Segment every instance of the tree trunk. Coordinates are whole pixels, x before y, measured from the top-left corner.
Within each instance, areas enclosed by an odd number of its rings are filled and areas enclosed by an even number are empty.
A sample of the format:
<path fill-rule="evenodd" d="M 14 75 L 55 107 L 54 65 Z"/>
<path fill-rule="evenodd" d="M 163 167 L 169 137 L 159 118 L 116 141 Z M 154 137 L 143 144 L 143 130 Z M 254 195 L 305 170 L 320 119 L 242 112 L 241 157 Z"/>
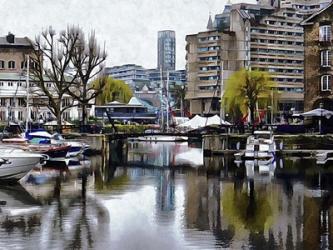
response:
<path fill-rule="evenodd" d="M 250 115 L 252 128 L 251 130 L 253 135 L 255 128 L 255 123 L 254 125 L 255 121 L 255 112 L 254 112 L 255 110 L 253 105 L 250 105 L 249 110 L 250 108 Z"/>
<path fill-rule="evenodd" d="M 83 132 L 87 132 L 86 123 L 87 123 L 86 119 L 87 121 L 86 116 L 86 103 L 82 103 L 81 106 L 82 104 L 82 120 Z"/>
<path fill-rule="evenodd" d="M 57 132 L 61 134 L 62 132 L 62 125 L 61 112 L 59 108 L 56 113 L 57 125 Z"/>

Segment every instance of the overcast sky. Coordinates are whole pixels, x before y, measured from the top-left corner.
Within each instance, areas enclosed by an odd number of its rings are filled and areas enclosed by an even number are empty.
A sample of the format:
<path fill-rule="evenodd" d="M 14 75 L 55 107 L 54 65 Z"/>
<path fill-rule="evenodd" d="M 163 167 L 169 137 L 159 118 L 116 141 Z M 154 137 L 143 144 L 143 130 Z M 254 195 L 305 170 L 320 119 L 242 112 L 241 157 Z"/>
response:
<path fill-rule="evenodd" d="M 19 37 L 26 36 L 33 38 L 45 28 L 50 25 L 58 31 L 65 28 L 69 24 L 79 25 L 87 32 L 94 28 L 98 40 L 102 45 L 105 41 L 108 57 L 107 66 L 111 66 L 132 63 L 138 64 L 150 68 L 156 67 L 157 55 L 157 34 L 158 30 L 170 29 L 176 31 L 176 69 L 184 69 L 185 61 L 185 35 L 205 31 L 209 13 L 215 14 L 221 13 L 227 0 L 31 0 L 27 1 L 21 0 L 0 0 L 0 14 L 1 18 L 0 33 L 2 37 L 10 31 Z M 255 0 L 245 0 L 241 2 L 255 2 Z M 233 4 L 242 0 L 232 0 Z"/>

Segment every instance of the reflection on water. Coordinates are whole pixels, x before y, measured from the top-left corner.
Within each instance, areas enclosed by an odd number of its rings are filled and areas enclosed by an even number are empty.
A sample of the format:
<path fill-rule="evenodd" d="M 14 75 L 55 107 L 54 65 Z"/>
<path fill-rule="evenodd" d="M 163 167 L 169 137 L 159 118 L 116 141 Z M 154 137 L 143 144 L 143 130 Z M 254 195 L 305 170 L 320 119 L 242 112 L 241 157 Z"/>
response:
<path fill-rule="evenodd" d="M 91 167 L 83 162 L 67 169 L 50 168 L 35 172 L 20 185 L 0 187 L 0 248 L 51 249 L 216 249 L 224 248 L 239 249 L 330 249 L 333 244 L 333 238 L 331 231 L 333 220 L 333 202 L 332 189 L 333 165 L 316 166 L 315 160 L 295 158 L 273 161 L 236 162 L 231 158 L 216 157 L 204 159 L 205 166 L 189 167 L 191 160 L 179 163 L 183 167 L 177 167 L 177 156 L 192 149 L 186 150 L 186 144 L 150 147 L 145 143 L 130 147 L 126 162 L 117 166 L 106 166 L 104 157 L 94 157 L 90 159 Z M 143 162 L 137 159 L 135 155 L 143 155 Z M 169 167 L 160 167 L 167 162 L 171 162 Z M 163 156 L 164 148 L 169 148 L 165 152 L 167 156 Z"/>
<path fill-rule="evenodd" d="M 163 143 L 157 142 L 135 142 L 131 141 L 128 145 L 129 145 L 128 155 L 127 159 L 129 164 L 141 165 L 150 166 L 159 166 L 161 167 L 166 166 L 170 166 L 191 165 L 192 167 L 199 166 L 203 165 L 202 149 L 200 145 L 196 144 L 189 144 L 186 142 L 167 142 Z"/>

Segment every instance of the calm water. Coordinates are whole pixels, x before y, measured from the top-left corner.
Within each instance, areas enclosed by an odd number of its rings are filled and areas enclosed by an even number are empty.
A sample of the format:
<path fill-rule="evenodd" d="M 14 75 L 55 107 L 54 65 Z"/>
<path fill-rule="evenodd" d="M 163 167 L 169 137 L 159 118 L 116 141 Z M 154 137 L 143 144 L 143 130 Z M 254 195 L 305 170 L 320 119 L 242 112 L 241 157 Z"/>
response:
<path fill-rule="evenodd" d="M 235 164 L 232 159 L 226 159 L 219 157 L 203 159 L 200 145 L 183 143 L 130 143 L 126 157 L 111 156 L 112 160 L 123 161 L 111 166 L 103 157 L 93 157 L 89 161 L 71 162 L 69 169 L 63 167 L 61 171 L 55 170 L 53 164 L 41 171 L 35 171 L 26 177 L 22 185 L 0 186 L 0 249 L 192 249 L 331 249 L 333 244 L 333 235 L 330 231 L 333 224 L 333 181 L 333 164 L 317 165 L 314 160 L 297 158 L 281 160 L 272 163 L 264 162 L 248 162 Z"/>

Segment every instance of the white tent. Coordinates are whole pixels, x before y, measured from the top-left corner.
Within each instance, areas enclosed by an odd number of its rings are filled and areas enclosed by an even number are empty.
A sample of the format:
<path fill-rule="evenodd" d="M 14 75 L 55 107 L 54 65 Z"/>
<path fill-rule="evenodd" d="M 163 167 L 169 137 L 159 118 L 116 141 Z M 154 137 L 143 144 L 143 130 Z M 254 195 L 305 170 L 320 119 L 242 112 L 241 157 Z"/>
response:
<path fill-rule="evenodd" d="M 55 120 L 51 121 L 50 121 L 43 124 L 43 125 L 50 126 L 56 126 L 57 125 L 57 121 Z M 66 121 L 62 121 L 62 125 L 69 126 L 73 126 L 73 124 Z"/>
<path fill-rule="evenodd" d="M 196 129 L 212 125 L 231 125 L 230 123 L 223 120 L 217 115 L 216 115 L 212 117 L 202 117 L 198 115 L 197 115 L 190 120 L 189 121 L 179 125 L 178 127 L 181 128 Z"/>
<path fill-rule="evenodd" d="M 299 115 L 306 117 L 326 117 L 328 120 L 332 115 L 333 117 L 333 113 L 332 111 L 321 108 L 318 108 L 301 114 Z"/>

